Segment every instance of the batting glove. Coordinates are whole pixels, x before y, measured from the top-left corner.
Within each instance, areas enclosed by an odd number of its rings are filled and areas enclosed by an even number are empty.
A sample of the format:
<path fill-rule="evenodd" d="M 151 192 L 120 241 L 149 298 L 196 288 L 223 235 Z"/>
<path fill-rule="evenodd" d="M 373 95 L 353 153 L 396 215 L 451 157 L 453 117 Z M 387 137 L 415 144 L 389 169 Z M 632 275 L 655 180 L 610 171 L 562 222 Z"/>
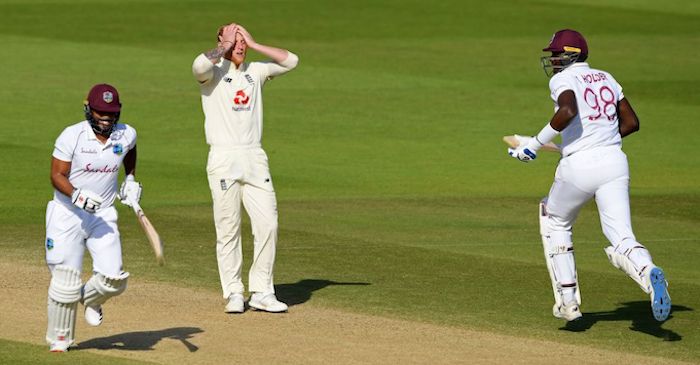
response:
<path fill-rule="evenodd" d="M 508 148 L 508 154 L 514 158 L 526 163 L 537 158 L 537 150 L 543 146 L 537 139 L 533 137 L 534 138 L 523 139 L 523 143 L 522 143 L 516 148 Z"/>
<path fill-rule="evenodd" d="M 127 175 L 121 185 L 120 189 L 118 193 L 118 197 L 122 203 L 128 206 L 132 206 L 132 202 L 139 203 L 141 197 L 142 191 L 142 187 L 140 183 L 136 182 L 133 175 Z"/>
<path fill-rule="evenodd" d="M 83 189 L 75 189 L 71 195 L 72 203 L 79 208 L 84 210 L 90 213 L 94 213 L 95 211 L 99 209 L 103 201 L 102 197 L 95 193 L 91 191 Z"/>

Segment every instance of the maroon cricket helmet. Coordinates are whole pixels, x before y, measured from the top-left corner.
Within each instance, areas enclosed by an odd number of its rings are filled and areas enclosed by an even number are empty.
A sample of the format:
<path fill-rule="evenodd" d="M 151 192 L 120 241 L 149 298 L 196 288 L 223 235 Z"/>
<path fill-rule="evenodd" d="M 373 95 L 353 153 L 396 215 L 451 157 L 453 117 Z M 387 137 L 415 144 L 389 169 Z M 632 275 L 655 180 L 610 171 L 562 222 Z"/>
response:
<path fill-rule="evenodd" d="M 584 37 L 577 31 L 570 29 L 565 29 L 555 32 L 548 46 L 542 50 L 546 52 L 560 53 L 571 52 L 576 53 L 580 53 L 583 59 L 587 58 L 588 52 L 587 42 Z"/>
<path fill-rule="evenodd" d="M 117 89 L 108 84 L 97 84 L 90 90 L 87 98 L 87 102 L 90 108 L 90 109 L 102 112 L 107 112 L 116 113 L 120 112 L 121 106 Z"/>

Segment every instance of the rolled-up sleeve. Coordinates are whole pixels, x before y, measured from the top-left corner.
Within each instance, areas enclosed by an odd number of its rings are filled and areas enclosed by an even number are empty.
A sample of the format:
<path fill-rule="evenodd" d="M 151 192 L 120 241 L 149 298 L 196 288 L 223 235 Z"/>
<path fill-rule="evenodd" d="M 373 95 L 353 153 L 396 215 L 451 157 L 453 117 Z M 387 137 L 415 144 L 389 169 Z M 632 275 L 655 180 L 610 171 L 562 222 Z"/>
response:
<path fill-rule="evenodd" d="M 262 63 L 264 65 L 262 73 L 263 79 L 268 79 L 288 72 L 297 67 L 299 61 L 299 57 L 295 54 L 288 51 L 288 55 L 286 59 L 279 63 L 274 62 L 270 61 Z"/>

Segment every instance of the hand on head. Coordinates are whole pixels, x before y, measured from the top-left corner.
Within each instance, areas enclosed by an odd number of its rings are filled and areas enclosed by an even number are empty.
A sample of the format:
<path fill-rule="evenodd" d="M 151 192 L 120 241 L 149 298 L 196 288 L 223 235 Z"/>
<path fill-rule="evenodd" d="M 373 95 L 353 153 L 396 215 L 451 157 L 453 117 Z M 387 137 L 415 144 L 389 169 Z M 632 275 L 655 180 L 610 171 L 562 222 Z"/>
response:
<path fill-rule="evenodd" d="M 226 47 L 233 47 L 235 40 L 235 36 L 238 31 L 239 26 L 235 23 L 231 23 L 220 28 L 218 37 L 220 45 L 230 42 L 230 45 L 226 45 Z"/>
<path fill-rule="evenodd" d="M 231 42 L 230 46 L 233 47 L 236 41 L 236 33 L 240 34 L 245 42 L 249 46 L 255 44 L 255 41 L 251 35 L 242 25 L 233 23 L 219 27 L 218 38 L 219 45 L 223 45 L 224 42 Z"/>
<path fill-rule="evenodd" d="M 254 40 L 250 34 L 242 25 L 238 25 L 237 32 L 241 34 L 242 35 L 244 40 L 248 46 L 255 44 Z"/>

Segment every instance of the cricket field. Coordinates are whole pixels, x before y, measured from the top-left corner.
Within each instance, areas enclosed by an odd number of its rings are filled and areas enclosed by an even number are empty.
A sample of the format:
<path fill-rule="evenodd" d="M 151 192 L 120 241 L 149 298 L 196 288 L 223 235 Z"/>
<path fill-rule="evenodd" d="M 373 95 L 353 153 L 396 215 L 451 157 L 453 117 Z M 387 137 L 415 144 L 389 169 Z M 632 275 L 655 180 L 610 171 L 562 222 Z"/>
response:
<path fill-rule="evenodd" d="M 0 364 L 483 364 L 700 364 L 700 168 L 694 124 L 700 120 L 700 56 L 700 2 L 641 0 L 450 0 L 429 2 L 410 0 L 282 0 L 266 1 L 126 0 L 0 0 L 0 124 Z M 653 321 L 648 298 L 630 278 L 609 264 L 594 202 L 584 207 L 573 231 L 584 316 L 574 327 L 551 316 L 553 300 L 538 229 L 537 204 L 550 188 L 558 155 L 542 152 L 537 160 L 526 165 L 508 157 L 502 135 L 537 133 L 553 114 L 547 81 L 538 61 L 553 32 L 566 27 L 578 30 L 588 39 L 590 65 L 613 73 L 639 116 L 642 129 L 623 141 L 630 162 L 632 219 L 637 239 L 648 247 L 656 263 L 665 270 L 673 303 L 672 314 L 664 324 Z M 62 129 L 83 119 L 82 103 L 91 85 L 106 82 L 118 87 L 123 105 L 121 119 L 139 131 L 137 177 L 144 187 L 141 205 L 165 242 L 166 266 L 157 266 L 147 240 L 130 209 L 118 203 L 125 269 L 131 273 L 128 290 L 105 305 L 105 321 L 99 328 L 86 326 L 79 308 L 76 348 L 65 354 L 50 354 L 44 340 L 49 274 L 44 262 L 45 208 L 53 193 L 49 177 L 52 146 Z M 280 227 L 275 274 L 277 297 L 291 305 L 288 313 L 276 315 L 251 311 L 226 316 L 217 271 L 211 201 L 205 170 L 207 154 L 198 86 L 190 71 L 196 55 L 213 48 L 218 25 L 235 21 L 244 25 L 258 42 L 290 49 L 301 57 L 296 70 L 266 84 L 264 139 L 278 200 Z M 248 218 L 244 221 L 245 265 L 251 264 L 252 245 Z M 88 277 L 92 263 L 86 254 L 83 276 Z"/>

